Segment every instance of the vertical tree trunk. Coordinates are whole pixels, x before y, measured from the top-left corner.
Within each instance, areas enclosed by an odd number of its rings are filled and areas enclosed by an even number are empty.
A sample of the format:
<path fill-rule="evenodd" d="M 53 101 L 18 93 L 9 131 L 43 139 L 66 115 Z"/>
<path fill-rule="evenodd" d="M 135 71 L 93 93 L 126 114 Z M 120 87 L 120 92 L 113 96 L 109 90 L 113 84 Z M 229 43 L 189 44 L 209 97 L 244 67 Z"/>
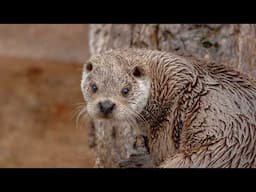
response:
<path fill-rule="evenodd" d="M 94 54 L 110 48 L 123 48 L 132 47 L 154 49 L 166 51 L 176 51 L 190 53 L 201 58 L 209 58 L 219 63 L 227 63 L 237 69 L 247 74 L 252 77 L 256 76 L 256 25 L 250 24 L 206 24 L 202 25 L 196 24 L 98 24 L 96 25 L 90 25 L 90 35 L 89 39 L 90 43 L 90 53 Z"/>
<path fill-rule="evenodd" d="M 207 25 L 191 24 L 170 24 L 166 25 L 162 24 L 125 24 L 121 25 L 109 24 L 99 24 L 95 25 L 90 25 L 89 37 L 90 51 L 92 55 L 111 48 L 130 48 L 128 47 L 144 48 L 167 51 L 177 51 L 183 53 L 189 53 L 202 58 L 214 60 L 218 63 L 225 63 L 247 74 L 252 77 L 256 77 L 256 25 L 244 24 L 245 25 L 233 24 L 211 24 Z M 105 153 L 101 153 L 101 158 L 103 158 L 105 162 L 111 162 L 107 165 L 112 166 L 109 151 L 112 149 L 107 149 Z M 104 146 L 110 146 L 106 141 Z M 123 145 L 124 141 L 118 141 Z M 119 152 L 123 152 L 120 148 Z M 99 135 L 101 133 L 95 133 Z M 98 130 L 103 130 L 99 128 Z"/>

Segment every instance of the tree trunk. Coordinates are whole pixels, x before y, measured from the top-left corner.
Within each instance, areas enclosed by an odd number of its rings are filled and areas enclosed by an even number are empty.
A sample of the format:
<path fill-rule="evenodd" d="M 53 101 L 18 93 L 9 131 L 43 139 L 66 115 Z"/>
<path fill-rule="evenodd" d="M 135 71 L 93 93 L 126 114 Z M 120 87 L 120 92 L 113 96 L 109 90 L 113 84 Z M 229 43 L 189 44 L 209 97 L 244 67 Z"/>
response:
<path fill-rule="evenodd" d="M 244 24 L 206 24 L 202 25 L 196 24 L 144 24 L 124 24 L 120 25 L 114 24 L 98 24 L 96 25 L 90 25 L 89 38 L 90 50 L 90 54 L 96 54 L 111 48 L 127 48 L 131 47 L 152 49 L 166 51 L 175 51 L 183 53 L 188 53 L 196 56 L 200 58 L 211 59 L 218 63 L 225 63 L 239 70 L 252 77 L 256 77 L 256 25 Z M 106 161 L 111 162 L 109 152 L 105 152 L 106 155 L 100 156 Z M 110 147 L 106 141 L 105 145 Z M 109 166 L 113 166 L 110 162 Z"/>
<path fill-rule="evenodd" d="M 252 77 L 256 76 L 256 25 L 250 24 L 206 24 L 202 25 L 198 24 L 123 24 L 98 24 L 96 25 L 90 25 L 90 35 L 89 39 L 90 43 L 90 53 L 94 54 L 110 48 L 125 48 L 132 47 L 153 49 L 167 51 L 176 51 L 190 53 L 201 58 L 208 58 L 220 63 L 225 63 L 247 74 Z"/>

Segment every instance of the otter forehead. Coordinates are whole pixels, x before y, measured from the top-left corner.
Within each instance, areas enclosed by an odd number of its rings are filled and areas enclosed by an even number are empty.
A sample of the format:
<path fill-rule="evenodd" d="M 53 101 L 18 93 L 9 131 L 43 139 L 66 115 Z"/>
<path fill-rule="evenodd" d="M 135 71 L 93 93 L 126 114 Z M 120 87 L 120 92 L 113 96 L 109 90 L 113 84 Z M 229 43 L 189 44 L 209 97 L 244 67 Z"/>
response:
<path fill-rule="evenodd" d="M 121 66 L 117 66 L 111 65 L 106 66 L 102 65 L 103 66 L 96 66 L 95 70 L 91 73 L 91 78 L 98 82 L 100 82 L 106 86 L 106 88 L 111 87 L 121 87 L 119 86 L 127 82 L 128 80 L 132 80 L 131 79 L 128 74 L 124 71 Z M 94 79 L 95 78 L 97 79 Z"/>

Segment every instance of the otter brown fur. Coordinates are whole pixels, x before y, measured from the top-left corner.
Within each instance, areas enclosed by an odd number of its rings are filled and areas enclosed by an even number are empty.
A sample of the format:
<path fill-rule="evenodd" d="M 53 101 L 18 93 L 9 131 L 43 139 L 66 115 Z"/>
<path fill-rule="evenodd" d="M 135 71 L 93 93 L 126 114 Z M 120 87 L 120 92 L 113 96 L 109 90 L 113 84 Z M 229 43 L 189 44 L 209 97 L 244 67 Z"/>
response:
<path fill-rule="evenodd" d="M 93 56 L 85 66 L 81 86 L 84 97 L 87 104 L 86 108 L 95 128 L 96 151 L 100 165 L 104 167 L 118 167 L 120 161 L 129 160 L 130 155 L 138 153 L 137 148 L 130 147 L 134 144 L 137 135 L 142 135 L 149 141 L 141 150 L 145 157 L 142 162 L 146 164 L 152 160 L 146 167 L 250 167 L 256 167 L 256 84 L 246 76 L 234 70 L 222 65 L 204 61 L 188 56 L 179 56 L 173 53 L 138 49 L 121 49 L 119 50 L 110 50 Z M 105 118 L 101 116 L 96 106 L 101 98 L 112 100 L 116 107 L 110 116 Z M 121 93 L 124 87 L 129 87 L 130 93 L 126 98 Z M 92 93 L 92 83 L 96 83 L 98 92 Z"/>

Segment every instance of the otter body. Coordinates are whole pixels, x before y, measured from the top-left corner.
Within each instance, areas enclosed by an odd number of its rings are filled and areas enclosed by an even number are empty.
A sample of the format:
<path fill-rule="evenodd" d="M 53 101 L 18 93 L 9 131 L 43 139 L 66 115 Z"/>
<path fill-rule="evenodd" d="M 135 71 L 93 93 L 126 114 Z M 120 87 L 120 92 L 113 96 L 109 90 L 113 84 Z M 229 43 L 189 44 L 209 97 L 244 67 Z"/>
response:
<path fill-rule="evenodd" d="M 175 54 L 157 51 L 134 49 L 123 49 L 121 50 L 110 50 L 98 55 L 93 56 L 85 66 L 81 86 L 86 103 L 86 109 L 93 122 L 95 134 L 96 151 L 99 167 L 119 167 L 121 163 L 125 167 L 232 167 L 256 167 L 256 84 L 244 75 L 225 66 L 207 62 L 186 56 L 179 56 Z M 138 138 L 144 138 L 144 142 L 139 147 L 135 144 Z"/>

